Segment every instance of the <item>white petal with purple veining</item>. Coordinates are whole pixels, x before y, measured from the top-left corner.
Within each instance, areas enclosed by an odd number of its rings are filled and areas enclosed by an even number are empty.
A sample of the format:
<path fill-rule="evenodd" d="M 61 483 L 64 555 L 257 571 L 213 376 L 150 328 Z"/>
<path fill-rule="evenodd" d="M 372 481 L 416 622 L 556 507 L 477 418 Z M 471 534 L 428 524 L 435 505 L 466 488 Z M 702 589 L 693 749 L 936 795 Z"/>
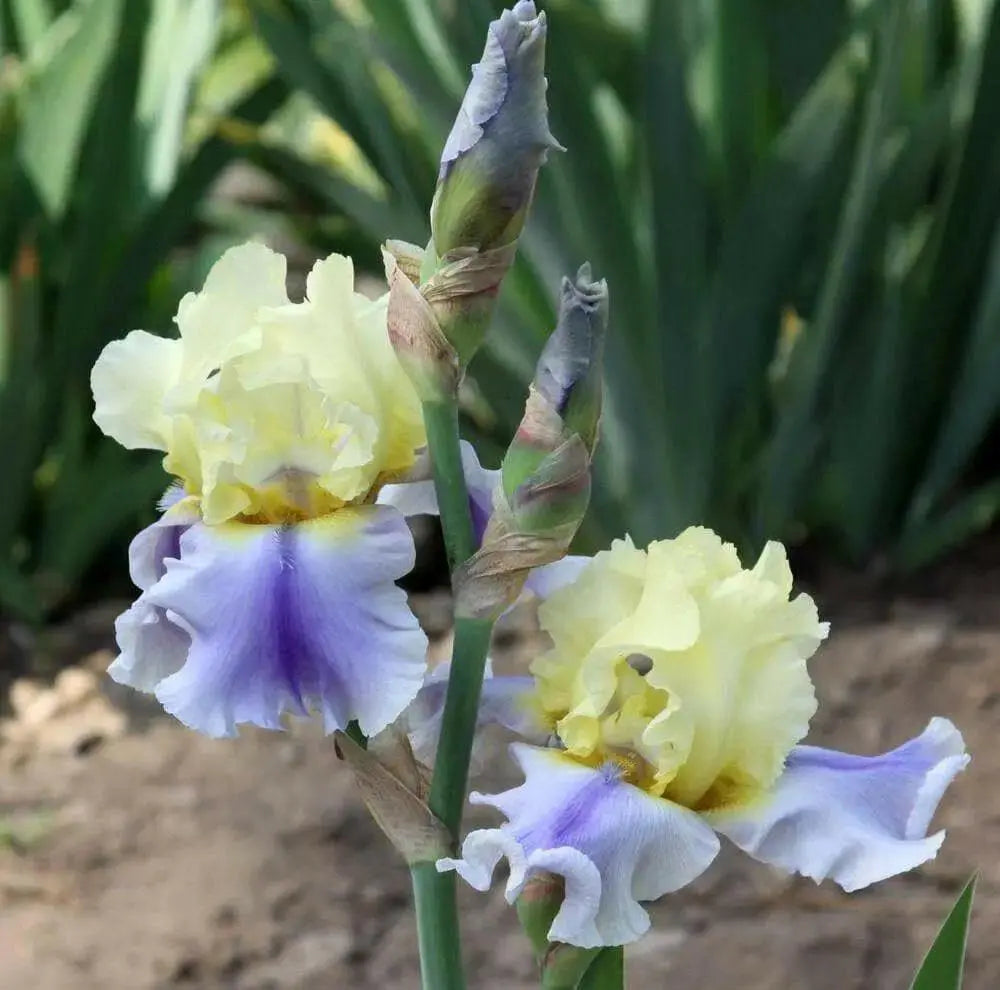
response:
<path fill-rule="evenodd" d="M 499 725 L 534 743 L 543 744 L 552 730 L 542 721 L 540 709 L 531 704 L 535 681 L 529 676 L 493 676 L 491 662 L 487 660 L 479 706 L 476 735 L 473 748 L 472 769 L 476 773 L 481 767 L 481 730 L 490 725 Z M 428 767 L 435 761 L 447 691 L 450 663 L 440 663 L 429 673 L 421 690 L 404 714 L 402 728 L 407 733 L 414 756 Z"/>
<path fill-rule="evenodd" d="M 160 518 L 136 535 L 129 546 L 129 569 L 132 580 L 143 593 L 130 608 L 116 619 L 115 629 L 119 655 L 108 668 L 109 675 L 117 682 L 145 692 L 153 692 L 160 681 L 178 670 L 184 661 L 190 641 L 186 633 L 169 621 L 164 609 L 152 603 L 146 593 L 166 573 L 166 560 L 180 558 L 180 537 L 198 518 L 196 510 L 168 489 L 170 500 Z"/>
<path fill-rule="evenodd" d="M 856 756 L 810 746 L 797 746 L 789 756 L 785 771 L 770 794 L 745 810 L 708 815 L 714 827 L 755 858 L 819 881 L 829 876 L 849 892 L 913 868 L 934 857 L 943 840 L 943 831 L 927 837 L 927 828 L 946 787 L 969 761 L 961 734 L 949 720 L 935 717 L 922 734 L 886 754 L 870 757 Z"/>
<path fill-rule="evenodd" d="M 495 806 L 508 820 L 501 828 L 471 832 L 462 846 L 462 858 L 439 860 L 438 870 L 454 869 L 476 889 L 487 889 L 496 863 L 506 856 L 511 870 L 506 892 L 509 902 L 516 899 L 528 878 L 535 872 L 553 872 L 566 878 L 566 896 L 549 932 L 550 939 L 585 947 L 624 944 L 639 938 L 649 927 L 649 916 L 639 903 L 686 886 L 710 865 L 720 846 L 710 827 L 695 813 L 624 782 L 616 767 L 588 768 L 555 751 L 517 744 L 510 748 L 527 778 L 521 786 L 497 795 L 472 794 L 471 802 Z"/>
<path fill-rule="evenodd" d="M 290 526 L 229 523 L 210 527 L 198 524 L 185 531 L 180 542 L 180 559 L 167 561 L 167 573 L 147 594 L 192 641 L 185 664 L 157 686 L 156 694 L 165 709 L 193 728 L 213 736 L 234 735 L 239 723 L 278 729 L 284 712 L 305 715 L 314 710 L 321 712 L 328 732 L 356 719 L 364 733 L 372 735 L 394 720 L 418 692 L 424 677 L 426 640 L 395 581 L 411 568 L 415 550 L 403 516 L 390 507 L 368 505 Z"/>
<path fill-rule="evenodd" d="M 145 592 L 166 573 L 165 560 L 180 558 L 180 537 L 190 526 L 199 521 L 198 510 L 182 498 L 175 500 L 167 506 L 158 519 L 135 536 L 130 544 L 128 553 L 130 577 L 137 587 Z"/>
<path fill-rule="evenodd" d="M 153 693 L 161 681 L 178 671 L 186 659 L 191 640 L 184 631 L 169 620 L 164 609 L 150 603 L 146 595 L 142 595 L 130 608 L 115 620 L 115 633 L 120 655 L 108 666 L 108 674 L 116 682 L 147 693 Z"/>
<path fill-rule="evenodd" d="M 461 454 L 465 479 L 469 495 L 470 506 L 477 543 L 481 542 L 482 536 L 493 509 L 493 494 L 500 480 L 500 471 L 483 468 L 473 447 L 468 441 L 461 441 Z M 377 499 L 379 504 L 391 505 L 407 516 L 422 514 L 438 514 L 438 505 L 433 480 L 383 485 Z"/>

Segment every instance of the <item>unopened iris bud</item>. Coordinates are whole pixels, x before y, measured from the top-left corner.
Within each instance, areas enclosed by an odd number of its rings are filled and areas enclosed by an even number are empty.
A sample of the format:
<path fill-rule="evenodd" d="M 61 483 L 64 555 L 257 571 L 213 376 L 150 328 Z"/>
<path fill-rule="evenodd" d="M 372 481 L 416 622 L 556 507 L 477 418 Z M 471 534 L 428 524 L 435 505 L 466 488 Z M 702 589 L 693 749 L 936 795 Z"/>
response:
<path fill-rule="evenodd" d="M 578 444 L 587 466 L 596 444 L 602 403 L 603 357 L 608 310 L 608 294 L 605 280 L 593 281 L 590 264 L 583 264 L 574 280 L 563 278 L 558 322 L 538 361 L 522 421 L 503 461 L 502 474 L 504 491 L 508 499 L 516 500 L 521 489 L 549 462 L 550 474 L 553 460 L 562 461 L 564 474 L 570 467 L 569 454 Z"/>
<path fill-rule="evenodd" d="M 537 960 L 541 966 L 550 947 L 548 932 L 563 902 L 565 895 L 565 884 L 562 877 L 546 872 L 540 872 L 533 875 L 526 883 L 516 903 L 517 914 L 522 927 L 530 940 Z"/>
<path fill-rule="evenodd" d="M 490 24 L 482 60 L 473 67 L 473 76 L 444 149 L 431 214 L 432 239 L 426 250 L 389 241 L 383 251 L 390 288 L 389 327 L 393 343 L 423 402 L 455 399 L 463 371 L 483 341 L 500 285 L 512 263 L 540 168 L 550 147 L 560 147 L 548 131 L 544 70 L 545 18 L 529 0 L 522 0 Z"/>
<path fill-rule="evenodd" d="M 559 320 L 538 362 L 521 423 L 504 459 L 494 507 L 481 547 L 456 576 L 459 614 L 481 617 L 499 615 L 519 594 L 530 570 L 563 558 L 584 516 L 590 496 L 592 454 L 596 444 L 601 408 L 603 355 L 607 318 L 607 283 L 593 281 L 589 264 L 582 265 L 575 280 L 563 279 Z"/>
<path fill-rule="evenodd" d="M 431 213 L 434 248 L 439 257 L 464 246 L 486 251 L 514 242 L 522 229 L 539 170 L 550 148 L 560 148 L 548 129 L 544 66 L 546 19 L 529 0 L 522 0 L 491 23 L 481 61 L 473 67 L 473 76 L 442 154 L 438 184 Z"/>

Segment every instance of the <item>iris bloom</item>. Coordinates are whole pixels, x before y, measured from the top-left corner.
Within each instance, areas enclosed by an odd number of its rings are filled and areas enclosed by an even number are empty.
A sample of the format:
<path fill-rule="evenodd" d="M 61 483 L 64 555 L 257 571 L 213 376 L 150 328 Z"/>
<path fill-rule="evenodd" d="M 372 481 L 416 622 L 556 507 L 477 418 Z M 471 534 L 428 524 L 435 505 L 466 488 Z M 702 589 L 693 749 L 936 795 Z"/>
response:
<path fill-rule="evenodd" d="M 936 855 L 944 834 L 927 835 L 928 825 L 945 788 L 968 761 L 962 738 L 949 721 L 935 717 L 920 736 L 879 757 L 855 756 L 801 744 L 817 704 L 805 663 L 828 633 L 808 595 L 791 598 L 792 578 L 782 546 L 770 542 L 752 570 L 743 570 L 734 549 L 708 530 L 695 528 L 642 550 L 622 540 L 589 561 L 567 561 L 577 578 L 560 588 L 555 580 L 538 616 L 553 645 L 533 663 L 534 687 L 520 702 L 543 734 L 551 734 L 548 747 L 516 743 L 511 749 L 526 778 L 522 786 L 494 795 L 473 794 L 472 802 L 494 806 L 507 818 L 505 825 L 468 834 L 459 859 L 440 860 L 439 870 L 455 869 L 476 889 L 486 889 L 501 857 L 509 861 L 508 899 L 514 901 L 531 875 L 540 872 L 564 877 L 565 896 L 548 938 L 584 947 L 629 943 L 650 926 L 643 903 L 689 884 L 711 864 L 719 849 L 719 833 L 765 863 L 854 890 L 912 868 Z"/>
<path fill-rule="evenodd" d="M 414 545 L 402 511 L 387 502 L 425 443 L 419 402 L 388 341 L 384 300 L 373 302 L 354 292 L 352 262 L 336 254 L 317 263 L 308 277 L 306 302 L 288 302 L 284 258 L 256 243 L 228 251 L 212 269 L 202 291 L 184 297 L 176 317 L 180 336 L 167 339 L 138 330 L 106 347 L 92 373 L 96 421 L 103 431 L 127 447 L 164 450 L 164 466 L 179 482 L 166 496 L 161 517 L 130 545 L 130 572 L 142 594 L 115 624 L 120 654 L 109 670 L 115 680 L 155 694 L 166 710 L 191 727 L 214 736 L 233 735 L 240 722 L 279 729 L 282 713 L 321 713 L 328 731 L 355 721 L 370 735 L 393 721 L 418 692 L 424 678 L 426 640 L 395 581 L 413 567 Z"/>

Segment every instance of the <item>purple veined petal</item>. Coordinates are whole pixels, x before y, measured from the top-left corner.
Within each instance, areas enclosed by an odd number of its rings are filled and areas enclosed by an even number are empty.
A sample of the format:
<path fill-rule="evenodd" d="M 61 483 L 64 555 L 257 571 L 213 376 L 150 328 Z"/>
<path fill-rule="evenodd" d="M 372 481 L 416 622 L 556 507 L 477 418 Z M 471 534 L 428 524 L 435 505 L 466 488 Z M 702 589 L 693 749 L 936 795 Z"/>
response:
<path fill-rule="evenodd" d="M 625 944 L 639 938 L 649 927 L 649 916 L 639 902 L 651 900 L 689 884 L 709 866 L 719 850 L 718 838 L 698 814 L 624 782 L 615 767 L 588 768 L 557 752 L 516 743 L 510 748 L 526 777 L 523 785 L 497 795 L 471 794 L 472 803 L 492 805 L 508 819 L 499 829 L 473 831 L 464 841 L 461 858 L 439 860 L 439 871 L 455 870 L 476 889 L 488 889 L 494 868 L 501 858 L 507 858 L 511 871 L 505 894 L 513 903 L 532 874 L 545 871 L 561 875 L 566 881 L 565 899 L 548 933 L 550 939 L 584 947 Z"/>
<path fill-rule="evenodd" d="M 461 441 L 461 453 L 464 473 L 470 501 L 470 506 L 477 543 L 481 543 L 482 537 L 492 512 L 493 494 L 500 480 L 500 471 L 483 468 L 473 447 L 468 441 Z M 433 480 L 384 485 L 377 498 L 377 503 L 393 506 L 406 516 L 425 514 L 437 515 L 439 510 Z"/>
<path fill-rule="evenodd" d="M 412 567 L 415 549 L 403 516 L 388 506 L 367 506 L 286 527 L 229 523 L 217 526 L 193 525 L 181 538 L 181 559 L 168 561 L 166 575 L 146 594 L 191 640 L 184 666 L 159 683 L 155 693 L 165 709 L 189 726 L 212 736 L 232 736 L 242 722 L 279 730 L 283 712 L 304 715 L 319 710 L 327 730 L 342 729 L 354 718 L 366 734 L 373 735 L 394 720 L 418 692 L 424 677 L 426 640 L 395 581 Z"/>
<path fill-rule="evenodd" d="M 190 526 L 199 521 L 198 511 L 181 496 L 175 498 L 175 488 L 168 489 L 160 503 L 164 511 L 156 521 L 141 531 L 132 541 L 129 548 L 129 568 L 131 580 L 143 591 L 147 590 L 164 575 L 166 569 L 165 560 L 180 558 L 180 537 Z"/>
<path fill-rule="evenodd" d="M 480 730 L 490 725 L 499 725 L 536 744 L 544 744 L 550 734 L 550 729 L 541 719 L 541 711 L 530 703 L 535 681 L 529 676 L 494 676 L 488 659 L 482 689 L 472 763 L 474 772 L 481 768 Z M 440 664 L 429 672 L 422 688 L 404 714 L 404 727 L 416 758 L 426 766 L 432 766 L 435 761 L 447 691 L 450 663 Z"/>
<path fill-rule="evenodd" d="M 180 536 L 198 520 L 197 510 L 183 500 L 183 495 L 171 487 L 160 502 L 164 514 L 134 538 L 129 548 L 129 567 L 132 580 L 143 593 L 130 608 L 116 619 L 115 628 L 119 655 L 108 668 L 108 674 L 117 682 L 145 692 L 153 692 L 160 681 L 177 671 L 184 662 L 190 641 L 186 633 L 169 620 L 164 609 L 152 603 L 146 593 L 166 572 L 166 560 L 180 558 Z"/>
<path fill-rule="evenodd" d="M 849 892 L 914 868 L 935 856 L 943 840 L 944 831 L 928 836 L 928 826 L 945 789 L 969 761 L 961 734 L 949 720 L 935 717 L 922 734 L 886 754 L 870 757 L 856 756 L 811 746 L 797 746 L 789 756 L 785 771 L 770 794 L 745 810 L 707 815 L 710 823 L 742 849 L 761 861 L 821 881 L 828 876 Z"/>
<path fill-rule="evenodd" d="M 177 672 L 185 662 L 191 641 L 186 632 L 170 621 L 164 609 L 151 603 L 147 595 L 143 593 L 130 608 L 115 620 L 115 633 L 120 655 L 108 666 L 108 674 L 116 682 L 146 693 L 154 693 L 158 685 L 166 678 Z"/>

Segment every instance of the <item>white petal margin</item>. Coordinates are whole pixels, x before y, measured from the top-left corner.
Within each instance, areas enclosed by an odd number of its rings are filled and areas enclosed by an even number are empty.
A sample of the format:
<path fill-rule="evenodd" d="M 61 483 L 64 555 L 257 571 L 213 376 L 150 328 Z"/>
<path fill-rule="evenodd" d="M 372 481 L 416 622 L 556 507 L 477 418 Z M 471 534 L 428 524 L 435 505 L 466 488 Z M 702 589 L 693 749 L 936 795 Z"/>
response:
<path fill-rule="evenodd" d="M 493 494 L 500 480 L 500 471 L 483 468 L 473 447 L 469 442 L 463 440 L 460 445 L 463 468 L 477 540 L 481 539 L 493 507 Z M 384 485 L 377 498 L 379 504 L 392 505 L 406 516 L 425 514 L 437 515 L 439 510 L 433 480 Z"/>
<path fill-rule="evenodd" d="M 789 756 L 785 771 L 770 794 L 742 812 L 716 813 L 706 816 L 714 827 L 755 858 L 819 882 L 828 876 L 849 892 L 914 868 L 935 856 L 946 833 L 926 834 L 930 821 L 947 786 L 969 761 L 961 734 L 949 720 L 934 717 L 922 734 L 886 754 L 870 757 L 856 756 L 810 746 L 797 746 Z"/>
<path fill-rule="evenodd" d="M 549 931 L 549 938 L 583 947 L 626 944 L 646 933 L 651 920 L 640 902 L 649 901 L 689 884 L 709 866 L 719 850 L 719 839 L 697 814 L 622 781 L 615 767 L 588 768 L 558 752 L 515 743 L 510 749 L 526 777 L 523 785 L 498 795 L 471 794 L 470 801 L 495 807 L 508 818 L 501 828 L 475 831 L 466 836 L 460 859 L 443 859 L 437 862 L 438 871 L 456 870 L 474 889 L 487 890 L 499 859 L 507 858 L 511 872 L 506 889 L 507 901 L 514 902 L 532 874 L 549 871 L 565 878 L 565 899 Z"/>
<path fill-rule="evenodd" d="M 155 685 L 155 694 L 165 709 L 190 727 L 212 736 L 232 736 L 242 722 L 279 730 L 283 712 L 304 715 L 319 711 L 329 732 L 355 719 L 369 736 L 391 723 L 418 693 L 424 678 L 426 639 L 395 581 L 411 568 L 415 551 L 404 517 L 389 507 L 367 506 L 291 526 L 230 524 L 192 526 L 181 535 L 179 559 L 166 559 L 166 574 L 145 594 L 191 642 L 182 666 Z M 136 663 L 156 667 L 157 656 L 139 656 Z"/>

